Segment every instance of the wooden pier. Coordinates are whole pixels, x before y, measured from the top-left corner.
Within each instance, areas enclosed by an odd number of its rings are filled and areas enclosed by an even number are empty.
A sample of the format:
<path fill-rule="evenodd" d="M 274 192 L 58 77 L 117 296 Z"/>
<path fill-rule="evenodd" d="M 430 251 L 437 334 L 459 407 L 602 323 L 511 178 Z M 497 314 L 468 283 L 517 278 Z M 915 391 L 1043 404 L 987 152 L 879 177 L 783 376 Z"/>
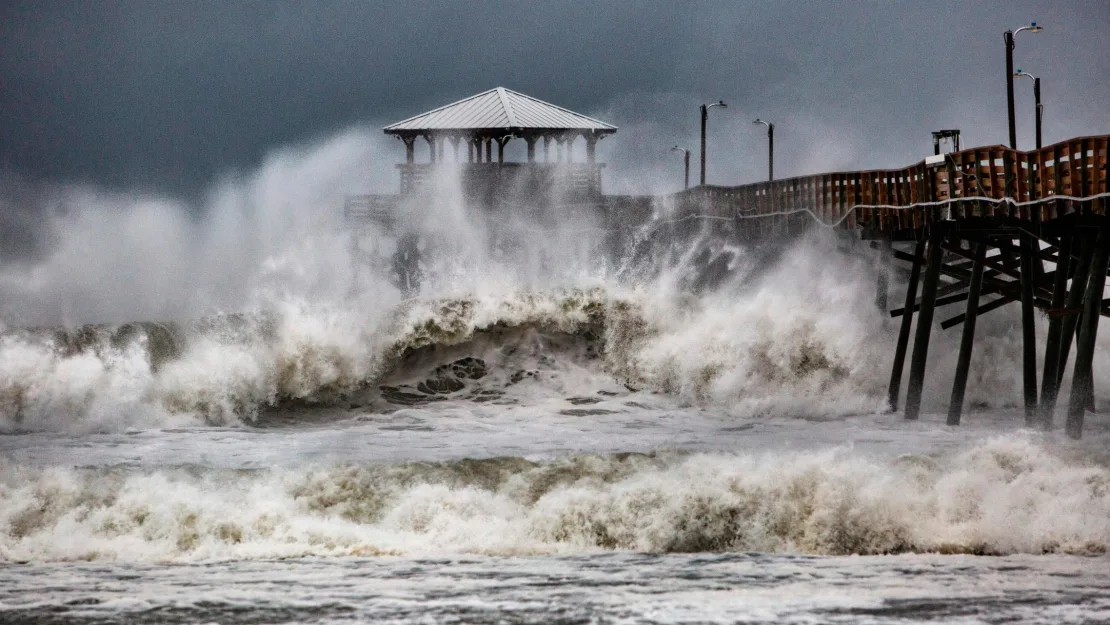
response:
<path fill-rule="evenodd" d="M 1026 153 L 995 145 L 939 155 L 903 169 L 829 173 L 734 187 L 701 186 L 663 199 L 676 223 L 694 218 L 712 219 L 745 239 L 758 239 L 798 228 L 799 219 L 838 229 L 853 230 L 876 247 L 911 265 L 904 306 L 890 313 L 902 318 L 889 385 L 890 409 L 898 407 L 906 354 L 911 358 L 904 412 L 906 419 L 918 419 L 934 314 L 941 308 L 962 303 L 966 309 L 941 321 L 941 329 L 962 326 L 961 346 L 949 405 L 948 424 L 960 423 L 977 318 L 1013 302 L 1021 305 L 1025 420 L 1027 425 L 1050 429 L 1058 398 L 1059 386 L 1072 352 L 1073 382 L 1067 404 L 1066 432 L 1073 437 L 1081 436 L 1085 411 L 1094 409 L 1092 366 L 1099 316 L 1110 316 L 1110 299 L 1103 299 L 1110 261 L 1110 195 L 1107 184 L 1108 136 L 1081 137 Z M 1038 376 L 1035 318 L 1037 308 L 1049 317 L 1043 368 Z M 896 242 L 913 242 L 912 253 L 895 249 Z M 914 313 L 919 314 L 911 352 L 910 333 Z"/>

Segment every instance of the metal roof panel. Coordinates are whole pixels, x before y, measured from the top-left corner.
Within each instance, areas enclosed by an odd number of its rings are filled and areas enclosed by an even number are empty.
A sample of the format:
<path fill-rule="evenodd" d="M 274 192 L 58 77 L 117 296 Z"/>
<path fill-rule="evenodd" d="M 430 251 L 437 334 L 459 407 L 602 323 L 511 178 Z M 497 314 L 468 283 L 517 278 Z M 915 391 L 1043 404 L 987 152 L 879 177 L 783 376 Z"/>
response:
<path fill-rule="evenodd" d="M 508 89 L 498 87 L 387 126 L 383 130 L 388 133 L 438 130 L 442 131 L 517 130 L 539 129 L 562 130 L 590 130 L 607 133 L 616 131 L 617 127 Z"/>

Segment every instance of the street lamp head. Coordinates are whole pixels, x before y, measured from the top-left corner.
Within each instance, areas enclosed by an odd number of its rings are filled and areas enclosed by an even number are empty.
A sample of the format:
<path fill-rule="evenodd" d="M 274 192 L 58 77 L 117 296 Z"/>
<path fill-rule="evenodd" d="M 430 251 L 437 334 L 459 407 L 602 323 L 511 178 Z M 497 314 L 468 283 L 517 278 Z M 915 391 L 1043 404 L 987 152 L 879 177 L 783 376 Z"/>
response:
<path fill-rule="evenodd" d="M 689 151 L 676 145 L 671 148 L 672 151 L 674 151 L 685 153 Z"/>
<path fill-rule="evenodd" d="M 1037 79 L 1032 75 L 1025 72 L 1019 68 L 1013 75 L 1016 77 L 1022 76 L 1027 77 L 1034 81 Z"/>
<path fill-rule="evenodd" d="M 752 123 L 756 125 L 763 125 L 767 126 L 771 125 L 768 122 L 764 121 L 759 118 L 758 118 L 752 121 Z"/>
<path fill-rule="evenodd" d="M 727 108 L 727 104 L 723 102 L 723 100 L 719 101 L 719 102 L 706 105 L 704 105 L 706 109 L 711 108 L 717 106 L 719 106 L 723 108 Z"/>
<path fill-rule="evenodd" d="M 1040 33 L 1044 31 L 1044 27 L 1038 26 L 1036 22 L 1032 22 L 1030 26 L 1025 26 L 1017 29 L 1013 31 L 1015 35 L 1020 32 Z"/>

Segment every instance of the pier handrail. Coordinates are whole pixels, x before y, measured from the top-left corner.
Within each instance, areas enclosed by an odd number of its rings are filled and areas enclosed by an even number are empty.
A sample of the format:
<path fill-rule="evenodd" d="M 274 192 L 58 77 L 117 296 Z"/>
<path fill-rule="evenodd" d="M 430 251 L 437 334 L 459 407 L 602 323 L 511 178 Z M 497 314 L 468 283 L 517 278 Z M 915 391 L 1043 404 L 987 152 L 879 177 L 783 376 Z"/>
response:
<path fill-rule="evenodd" d="M 1076 202 L 1085 201 L 1095 215 L 1108 213 L 1107 155 L 1110 135 L 1077 137 L 1025 153 L 998 145 L 972 148 L 924 160 L 904 168 L 825 173 L 736 186 L 703 185 L 673 194 L 668 199 L 675 205 L 675 219 L 697 214 L 706 217 L 741 219 L 807 213 L 823 224 L 860 229 L 873 234 L 905 230 L 915 230 L 939 218 L 1006 215 L 1042 222 L 1072 211 Z"/>

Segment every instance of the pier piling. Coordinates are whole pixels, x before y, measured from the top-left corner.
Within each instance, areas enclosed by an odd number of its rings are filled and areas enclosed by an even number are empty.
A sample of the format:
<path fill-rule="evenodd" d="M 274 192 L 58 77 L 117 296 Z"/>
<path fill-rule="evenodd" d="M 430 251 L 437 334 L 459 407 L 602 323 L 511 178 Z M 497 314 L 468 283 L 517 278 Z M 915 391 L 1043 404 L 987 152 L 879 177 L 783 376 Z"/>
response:
<path fill-rule="evenodd" d="M 1094 349 L 1108 268 L 1110 268 L 1110 226 L 1103 225 L 1098 233 L 1084 297 L 1080 336 L 1077 343 L 1072 387 L 1066 424 L 1066 434 L 1072 438 L 1081 438 L 1085 410 L 1089 407 L 1092 386 L 1092 370 Z"/>
<path fill-rule="evenodd" d="M 889 305 L 888 301 L 889 297 L 889 284 L 891 268 L 892 252 L 892 243 L 889 237 L 883 239 L 879 254 L 879 262 L 877 278 L 875 304 L 878 309 L 884 311 L 888 309 Z"/>
<path fill-rule="evenodd" d="M 984 242 L 975 243 L 975 258 L 968 290 L 966 315 L 962 332 L 960 349 L 950 402 L 947 421 L 947 425 L 959 425 L 961 418 L 974 339 L 975 328 L 983 279 L 985 260 L 987 247 Z"/>
<path fill-rule="evenodd" d="M 1034 426 L 1038 413 L 1038 402 L 1035 318 L 1034 313 L 1034 284 L 1037 279 L 1037 273 L 1034 268 L 1034 263 L 1041 264 L 1040 258 L 1034 259 L 1038 244 L 1030 234 L 1023 232 L 1020 237 L 1020 276 L 1023 344 L 1023 386 L 1025 421 L 1027 426 Z"/>
<path fill-rule="evenodd" d="M 940 272 L 943 256 L 943 242 L 948 229 L 944 223 L 933 223 L 930 234 L 928 248 L 928 263 L 922 287 L 921 306 L 911 360 L 910 375 L 907 391 L 906 404 L 904 416 L 908 420 L 919 419 L 926 364 Z"/>
<path fill-rule="evenodd" d="M 906 355 L 917 295 L 921 264 L 926 247 L 926 240 L 921 240 L 916 245 L 914 253 L 912 266 L 906 293 L 904 313 L 902 317 L 894 358 L 888 392 L 888 406 L 891 411 L 897 410 L 905 358 Z"/>
<path fill-rule="evenodd" d="M 1095 246 L 1095 237 L 1088 233 L 1075 235 L 1081 237 L 1080 251 L 1072 278 L 1072 285 L 1067 297 L 1063 317 L 1061 335 L 1061 342 L 1057 367 L 1057 388 L 1062 381 L 1069 357 L 1073 338 L 1079 330 L 1078 324 L 1079 318 L 1078 312 L 1083 302 Z M 1046 409 L 1054 410 L 1055 402 Z"/>
<path fill-rule="evenodd" d="M 1046 344 L 1042 383 L 1039 424 L 1042 429 L 1048 430 L 1052 428 L 1053 415 L 1059 388 L 1059 378 L 1061 339 L 1064 319 L 1062 313 L 1066 300 L 1069 271 L 1073 265 L 1071 255 L 1073 235 L 1065 234 L 1060 237 L 1057 253 L 1053 292 Z"/>

